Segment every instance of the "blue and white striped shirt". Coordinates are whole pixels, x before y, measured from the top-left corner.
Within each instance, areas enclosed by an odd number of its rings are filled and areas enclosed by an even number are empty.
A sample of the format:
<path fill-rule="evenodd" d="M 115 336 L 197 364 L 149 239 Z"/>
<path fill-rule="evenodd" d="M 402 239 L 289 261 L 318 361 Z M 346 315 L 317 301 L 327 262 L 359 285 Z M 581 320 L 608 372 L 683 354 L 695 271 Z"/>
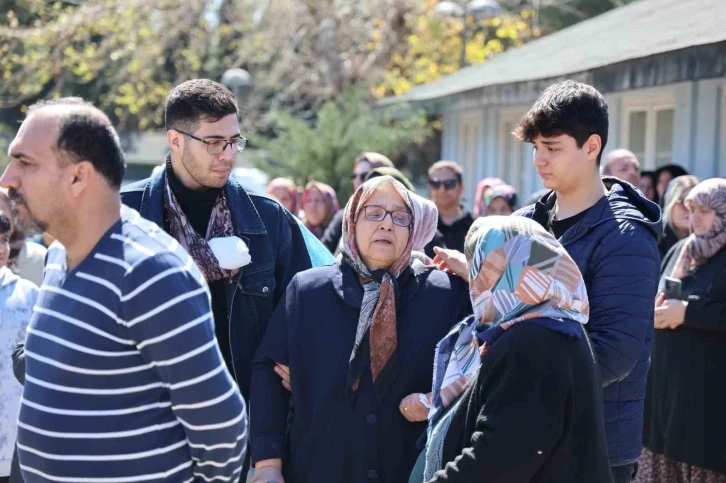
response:
<path fill-rule="evenodd" d="M 77 267 L 67 272 L 65 248 L 55 243 L 49 250 L 44 281 L 26 338 L 26 375 L 19 419 L 18 440 L 19 459 L 25 482 L 147 482 L 238 481 L 244 460 L 247 424 L 245 404 L 224 363 L 215 338 L 208 288 L 194 262 L 173 238 L 129 208 L 123 206 L 120 219 Z"/>

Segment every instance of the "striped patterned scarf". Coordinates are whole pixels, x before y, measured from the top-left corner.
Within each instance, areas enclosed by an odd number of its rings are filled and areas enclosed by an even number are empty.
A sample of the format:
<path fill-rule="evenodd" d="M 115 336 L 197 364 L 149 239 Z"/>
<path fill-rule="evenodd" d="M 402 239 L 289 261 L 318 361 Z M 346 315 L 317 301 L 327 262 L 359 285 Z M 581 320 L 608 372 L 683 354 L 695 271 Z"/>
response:
<path fill-rule="evenodd" d="M 589 304 L 584 281 L 577 266 L 559 242 L 534 221 L 521 217 L 488 216 L 477 219 L 470 229 L 465 242 L 465 253 L 470 267 L 470 295 L 475 315 L 456 325 L 437 346 L 435 356 L 432 407 L 429 413 L 429 438 L 427 449 L 425 474 L 428 480 L 442 467 L 441 450 L 451 419 L 445 415 L 453 413 L 449 408 L 458 401 L 481 365 L 481 359 L 498 337 L 515 324 L 534 319 L 547 319 L 541 325 L 577 338 L 583 334 L 581 324 L 586 324 L 589 317 Z"/>

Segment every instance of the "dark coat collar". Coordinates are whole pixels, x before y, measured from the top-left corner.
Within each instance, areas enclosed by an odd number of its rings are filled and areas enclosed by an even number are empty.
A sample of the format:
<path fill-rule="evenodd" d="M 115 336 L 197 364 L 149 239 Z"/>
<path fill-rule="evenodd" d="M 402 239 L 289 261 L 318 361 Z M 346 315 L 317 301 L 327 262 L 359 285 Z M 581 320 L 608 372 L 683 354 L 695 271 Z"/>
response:
<path fill-rule="evenodd" d="M 358 276 L 352 268 L 343 262 L 338 262 L 335 266 L 337 269 L 333 277 L 333 288 L 340 298 L 347 304 L 360 310 L 363 296 L 363 288 Z M 398 292 L 396 302 L 398 311 L 409 302 L 416 294 L 424 277 L 433 271 L 434 267 L 418 267 L 414 269 L 409 265 L 401 274 L 398 278 Z"/>

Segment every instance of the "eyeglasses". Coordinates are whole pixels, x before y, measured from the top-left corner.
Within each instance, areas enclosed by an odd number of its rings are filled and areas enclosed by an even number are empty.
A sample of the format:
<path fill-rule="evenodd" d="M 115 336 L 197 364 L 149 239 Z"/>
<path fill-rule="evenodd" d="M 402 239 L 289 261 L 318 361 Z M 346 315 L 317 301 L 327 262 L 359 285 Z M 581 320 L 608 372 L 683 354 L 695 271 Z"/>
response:
<path fill-rule="evenodd" d="M 350 175 L 350 179 L 353 181 L 357 179 L 365 180 L 366 176 L 369 174 L 369 170 L 368 172 L 360 173 L 353 173 Z"/>
<path fill-rule="evenodd" d="M 413 220 L 411 213 L 399 210 L 388 211 L 382 207 L 373 205 L 369 205 L 364 207 L 365 218 L 370 221 L 379 222 L 383 221 L 387 215 L 390 215 L 392 222 L 396 225 L 403 227 L 409 227 Z"/>
<path fill-rule="evenodd" d="M 241 136 L 235 139 L 229 141 L 225 140 L 215 140 L 209 141 L 195 136 L 189 133 L 178 130 L 176 131 L 195 140 L 203 143 L 207 145 L 207 153 L 213 155 L 218 155 L 222 153 L 226 150 L 227 146 L 231 146 L 232 152 L 237 153 L 242 152 L 246 145 L 247 141 L 245 137 Z"/>
<path fill-rule="evenodd" d="M 454 179 L 440 180 L 436 178 L 428 179 L 428 184 L 432 189 L 436 190 L 442 187 L 446 190 L 452 190 L 456 188 L 459 184 L 459 179 Z"/>

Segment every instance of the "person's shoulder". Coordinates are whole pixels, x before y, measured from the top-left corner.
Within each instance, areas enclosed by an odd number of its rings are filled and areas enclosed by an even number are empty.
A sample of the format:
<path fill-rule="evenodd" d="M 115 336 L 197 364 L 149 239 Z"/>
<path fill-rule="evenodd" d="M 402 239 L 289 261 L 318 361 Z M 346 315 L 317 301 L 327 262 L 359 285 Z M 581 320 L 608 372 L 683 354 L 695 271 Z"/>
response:
<path fill-rule="evenodd" d="M 528 218 L 533 218 L 535 211 L 535 204 L 531 204 L 531 205 L 526 206 L 519 209 L 514 212 L 512 216 L 520 216 Z"/>
<path fill-rule="evenodd" d="M 150 178 L 147 178 L 142 180 L 131 183 L 125 185 L 120 188 L 120 194 L 123 195 L 133 193 L 143 193 L 147 186 L 149 182 Z"/>
<path fill-rule="evenodd" d="M 123 207 L 120 233 L 111 236 L 124 243 L 123 259 L 127 263 L 133 267 L 143 263 L 147 267 L 153 267 L 160 271 L 168 268 L 188 266 L 191 258 L 176 240 L 154 223 L 141 217 L 138 212 L 128 207 Z"/>
<path fill-rule="evenodd" d="M 599 239 L 600 248 L 606 248 L 611 250 L 628 246 L 631 246 L 645 252 L 655 252 L 660 257 L 657 246 L 657 238 L 652 229 L 641 222 L 630 218 L 608 218 L 597 224 L 591 232 L 593 238 Z"/>
<path fill-rule="evenodd" d="M 514 359 L 531 363 L 538 372 L 557 372 L 582 352 L 580 346 L 585 340 L 585 335 L 581 338 L 577 339 L 530 321 L 523 321 L 514 325 L 503 333 L 490 349 L 491 353 L 511 354 Z"/>
<path fill-rule="evenodd" d="M 463 279 L 455 275 L 439 270 L 433 266 L 426 266 L 414 269 L 415 275 L 425 287 L 440 288 L 448 290 L 455 289 L 460 289 L 465 283 Z"/>
<path fill-rule="evenodd" d="M 37 285 L 31 281 L 14 274 L 8 267 L 2 267 L 0 270 L 0 277 L 2 280 L 2 287 L 10 292 L 10 297 L 17 301 L 15 302 L 30 299 L 31 304 L 35 302 L 39 289 Z"/>
<path fill-rule="evenodd" d="M 26 252 L 26 256 L 31 259 L 36 259 L 45 260 L 47 250 L 44 246 L 34 242 L 26 241 L 24 247 Z"/>
<path fill-rule="evenodd" d="M 335 279 L 341 277 L 341 267 L 337 262 L 336 264 L 321 266 L 308 269 L 297 273 L 293 278 L 300 289 L 307 290 L 315 290 L 332 284 Z"/>
<path fill-rule="evenodd" d="M 26 279 L 18 277 L 18 278 L 15 282 L 15 286 L 13 290 L 13 297 L 21 300 L 33 305 L 37 298 L 39 291 L 38 286 L 34 283 Z"/>

